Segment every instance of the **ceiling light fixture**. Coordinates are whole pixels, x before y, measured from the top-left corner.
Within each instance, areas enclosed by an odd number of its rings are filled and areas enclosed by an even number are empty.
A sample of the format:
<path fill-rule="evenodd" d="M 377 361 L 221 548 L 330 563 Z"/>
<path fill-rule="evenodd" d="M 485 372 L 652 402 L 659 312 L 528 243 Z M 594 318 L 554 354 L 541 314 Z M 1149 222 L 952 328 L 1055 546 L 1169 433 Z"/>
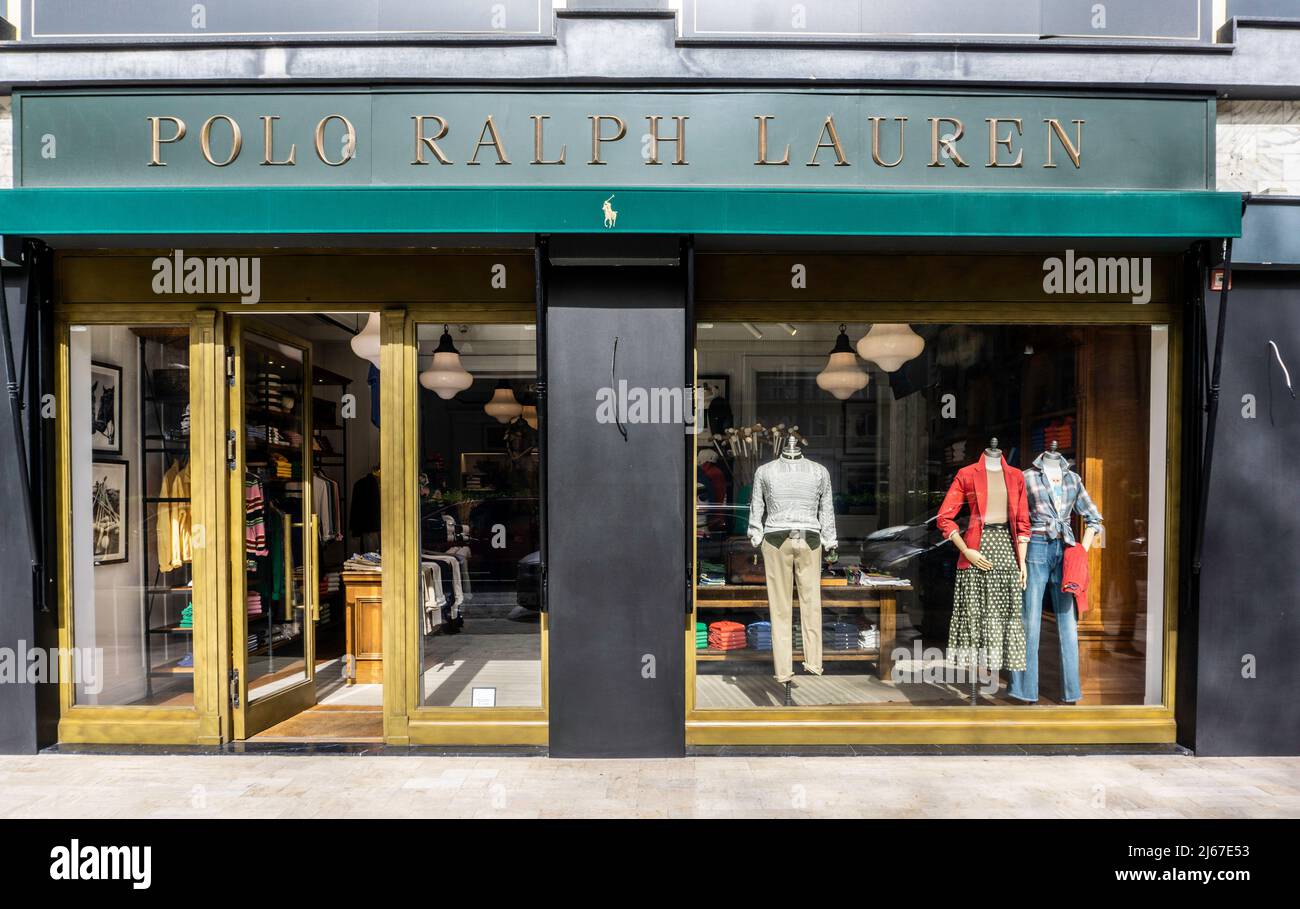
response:
<path fill-rule="evenodd" d="M 436 393 L 442 400 L 448 400 L 473 385 L 473 376 L 462 366 L 460 356 L 452 341 L 448 326 L 444 325 L 444 330 L 433 356 L 433 361 L 430 368 L 419 375 L 419 381 L 421 386 Z"/>
<path fill-rule="evenodd" d="M 846 400 L 869 383 L 869 378 L 865 371 L 858 365 L 856 356 L 850 344 L 845 325 L 841 325 L 835 345 L 829 356 L 826 367 L 815 377 L 818 387 L 830 393 L 838 400 Z"/>
<path fill-rule="evenodd" d="M 907 323 L 876 323 L 871 327 L 870 331 L 857 342 L 857 352 L 863 359 L 874 363 L 886 372 L 892 373 L 901 368 L 903 364 L 919 356 L 925 348 L 925 340 L 913 331 Z"/>

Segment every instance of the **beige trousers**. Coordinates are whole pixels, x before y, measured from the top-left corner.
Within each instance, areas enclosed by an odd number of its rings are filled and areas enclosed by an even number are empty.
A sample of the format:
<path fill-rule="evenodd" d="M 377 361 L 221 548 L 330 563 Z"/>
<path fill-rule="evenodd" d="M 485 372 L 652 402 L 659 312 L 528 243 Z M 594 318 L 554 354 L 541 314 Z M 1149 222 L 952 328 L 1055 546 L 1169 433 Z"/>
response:
<path fill-rule="evenodd" d="M 810 548 L 806 540 L 785 538 L 778 549 L 764 538 L 761 547 L 765 569 L 770 615 L 775 675 L 778 682 L 789 682 L 794 676 L 792 662 L 792 601 L 795 583 L 798 587 L 804 660 L 803 667 L 811 674 L 822 675 L 821 564 L 822 547 Z"/>

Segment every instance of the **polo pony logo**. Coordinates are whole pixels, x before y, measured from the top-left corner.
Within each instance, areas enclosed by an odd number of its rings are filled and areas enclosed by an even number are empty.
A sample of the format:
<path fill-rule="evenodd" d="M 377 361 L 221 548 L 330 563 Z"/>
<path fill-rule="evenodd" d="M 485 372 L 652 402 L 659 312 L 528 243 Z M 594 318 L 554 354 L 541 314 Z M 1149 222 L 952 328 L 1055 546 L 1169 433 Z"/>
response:
<path fill-rule="evenodd" d="M 604 216 L 604 227 L 608 229 L 616 226 L 618 212 L 612 208 L 611 202 L 615 195 L 612 195 L 602 202 L 602 209 Z"/>

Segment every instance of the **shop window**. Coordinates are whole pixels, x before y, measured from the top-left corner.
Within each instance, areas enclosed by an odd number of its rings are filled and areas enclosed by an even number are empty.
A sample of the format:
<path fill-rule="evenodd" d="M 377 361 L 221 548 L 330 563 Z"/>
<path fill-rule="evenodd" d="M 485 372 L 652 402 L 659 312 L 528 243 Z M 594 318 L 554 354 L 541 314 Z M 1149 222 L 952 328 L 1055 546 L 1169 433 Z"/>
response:
<path fill-rule="evenodd" d="M 713 322 L 698 327 L 698 381 L 706 390 L 705 427 L 697 438 L 695 708 L 704 709 L 834 705 L 1142 705 L 1162 702 L 1167 330 L 1162 326 L 891 325 L 804 323 L 765 324 Z M 1019 547 L 1024 546 L 1028 592 L 1021 588 Z M 970 530 L 972 504 L 979 515 L 980 540 Z M 1086 576 L 1086 587 L 1076 594 L 1061 588 Z M 1068 553 L 1071 541 L 1091 549 Z"/>
<path fill-rule="evenodd" d="M 84 705 L 194 706 L 195 657 L 193 640 L 196 604 L 193 587 L 194 530 L 191 517 L 189 329 L 183 326 L 73 325 L 69 333 L 71 525 L 70 567 L 76 704 Z"/>
<path fill-rule="evenodd" d="M 475 325 L 419 325 L 419 592 L 421 704 L 430 707 L 534 707 L 542 705 L 539 491 L 536 378 L 536 332 L 526 324 Z"/>

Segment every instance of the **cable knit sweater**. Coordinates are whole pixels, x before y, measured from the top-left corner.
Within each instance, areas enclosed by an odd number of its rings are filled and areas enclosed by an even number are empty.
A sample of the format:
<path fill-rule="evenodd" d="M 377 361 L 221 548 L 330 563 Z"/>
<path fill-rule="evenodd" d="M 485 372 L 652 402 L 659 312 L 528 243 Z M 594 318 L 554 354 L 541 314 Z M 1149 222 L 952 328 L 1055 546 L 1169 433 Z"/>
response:
<path fill-rule="evenodd" d="M 837 548 L 837 541 L 830 474 L 825 467 L 802 457 L 794 459 L 779 457 L 760 466 L 755 472 L 751 497 L 748 536 L 754 547 L 759 545 L 765 533 L 793 530 L 819 532 L 823 549 Z"/>

